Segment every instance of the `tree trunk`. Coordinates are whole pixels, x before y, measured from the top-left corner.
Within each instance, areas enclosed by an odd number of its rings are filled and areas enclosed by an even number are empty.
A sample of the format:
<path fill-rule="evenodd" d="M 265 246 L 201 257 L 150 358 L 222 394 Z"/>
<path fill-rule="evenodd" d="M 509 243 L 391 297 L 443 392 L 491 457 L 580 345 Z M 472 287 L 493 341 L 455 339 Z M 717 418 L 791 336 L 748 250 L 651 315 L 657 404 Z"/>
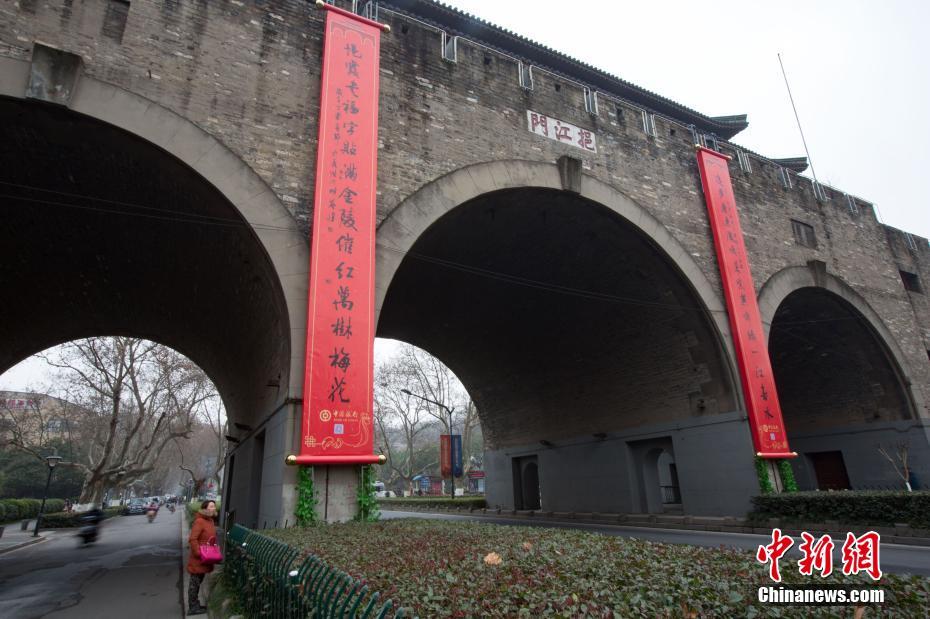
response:
<path fill-rule="evenodd" d="M 93 477 L 84 485 L 79 500 L 79 504 L 86 504 L 99 505 L 102 501 L 104 493 L 104 483 L 102 479 Z"/>

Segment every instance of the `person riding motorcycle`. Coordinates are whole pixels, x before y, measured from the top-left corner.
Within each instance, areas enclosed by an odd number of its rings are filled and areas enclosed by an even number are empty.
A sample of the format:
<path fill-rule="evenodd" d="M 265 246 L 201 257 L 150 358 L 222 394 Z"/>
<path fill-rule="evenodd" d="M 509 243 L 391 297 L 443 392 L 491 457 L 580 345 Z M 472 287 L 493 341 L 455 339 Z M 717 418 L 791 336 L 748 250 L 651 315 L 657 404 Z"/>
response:
<path fill-rule="evenodd" d="M 104 515 L 101 509 L 95 506 L 95 507 L 82 516 L 79 521 L 85 523 L 78 532 L 78 536 L 82 538 L 84 543 L 87 544 L 95 542 L 99 532 L 99 524 L 104 520 Z"/>
<path fill-rule="evenodd" d="M 150 522 L 151 524 L 154 520 L 158 510 L 158 504 L 153 500 L 148 507 L 146 515 L 147 515 L 149 524 Z"/>

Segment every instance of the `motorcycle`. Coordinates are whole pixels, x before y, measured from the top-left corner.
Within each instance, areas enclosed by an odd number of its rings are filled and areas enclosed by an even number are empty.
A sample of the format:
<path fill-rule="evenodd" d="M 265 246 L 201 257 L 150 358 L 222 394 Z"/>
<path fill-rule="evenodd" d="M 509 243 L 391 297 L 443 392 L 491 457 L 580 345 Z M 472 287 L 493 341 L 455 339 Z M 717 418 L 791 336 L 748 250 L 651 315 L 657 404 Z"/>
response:
<path fill-rule="evenodd" d="M 153 522 L 157 513 L 157 510 L 153 509 L 149 509 L 146 514 L 148 519 L 148 522 L 151 523 Z"/>
<path fill-rule="evenodd" d="M 79 519 L 85 523 L 78 531 L 77 536 L 80 537 L 85 545 L 90 544 L 96 541 L 99 533 L 99 516 L 95 514 L 89 514 Z"/>
<path fill-rule="evenodd" d="M 175 508 L 174 504 L 170 503 L 169 503 L 167 507 L 169 511 L 169 512 L 173 513 L 175 512 Z"/>

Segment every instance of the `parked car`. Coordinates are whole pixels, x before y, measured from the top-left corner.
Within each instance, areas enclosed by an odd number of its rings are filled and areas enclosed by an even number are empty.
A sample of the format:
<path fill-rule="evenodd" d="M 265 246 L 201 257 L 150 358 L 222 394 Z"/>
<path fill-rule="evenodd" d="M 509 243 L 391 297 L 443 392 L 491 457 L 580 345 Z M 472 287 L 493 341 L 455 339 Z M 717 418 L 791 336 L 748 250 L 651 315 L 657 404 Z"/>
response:
<path fill-rule="evenodd" d="M 148 503 L 142 498 L 131 498 L 129 501 L 124 510 L 124 514 L 127 515 L 144 514 L 146 511 Z"/>

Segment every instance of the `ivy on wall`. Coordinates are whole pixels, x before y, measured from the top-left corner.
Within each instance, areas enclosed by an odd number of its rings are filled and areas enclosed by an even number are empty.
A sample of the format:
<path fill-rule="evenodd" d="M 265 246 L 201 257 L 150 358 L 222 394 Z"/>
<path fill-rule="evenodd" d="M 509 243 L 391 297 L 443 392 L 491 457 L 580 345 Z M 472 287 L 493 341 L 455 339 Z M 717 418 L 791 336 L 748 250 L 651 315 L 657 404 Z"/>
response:
<path fill-rule="evenodd" d="M 788 460 L 784 459 L 778 461 L 778 467 L 784 489 L 784 492 L 798 492 L 798 487 L 793 472 L 793 470 Z"/>
<path fill-rule="evenodd" d="M 785 459 L 780 459 L 776 464 L 783 488 L 783 493 L 798 492 L 798 487 L 789 461 Z M 768 474 L 768 470 L 765 459 L 755 456 L 755 463 L 761 494 L 767 495 L 776 493 Z"/>
<path fill-rule="evenodd" d="M 755 464 L 760 490 L 763 495 L 774 494 L 775 490 L 769 477 L 765 460 L 758 456 L 754 456 Z"/>
<path fill-rule="evenodd" d="M 298 526 L 310 526 L 320 522 L 316 510 L 317 502 L 313 480 L 313 467 L 305 466 L 298 466 L 298 491 L 297 504 L 295 510 L 295 514 Z"/>
<path fill-rule="evenodd" d="M 374 482 L 375 482 L 375 474 L 373 465 L 366 465 L 361 467 L 360 480 L 357 492 L 357 498 L 358 512 L 355 520 L 366 522 L 370 522 L 377 521 L 380 517 L 380 510 L 376 498 Z"/>

